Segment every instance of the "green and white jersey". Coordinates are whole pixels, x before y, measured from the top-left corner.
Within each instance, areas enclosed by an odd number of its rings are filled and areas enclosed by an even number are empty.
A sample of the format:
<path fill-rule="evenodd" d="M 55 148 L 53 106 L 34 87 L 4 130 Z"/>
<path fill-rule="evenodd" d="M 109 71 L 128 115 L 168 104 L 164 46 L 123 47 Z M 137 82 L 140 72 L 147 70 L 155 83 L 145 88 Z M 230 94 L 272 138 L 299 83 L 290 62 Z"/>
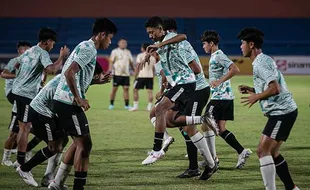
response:
<path fill-rule="evenodd" d="M 157 50 L 158 53 L 160 57 L 160 61 L 165 75 L 169 83 L 173 86 L 180 84 L 185 84 L 197 82 L 195 76 L 193 72 L 189 66 L 188 63 L 195 59 L 195 58 L 191 53 L 189 50 L 191 48 L 187 45 L 190 43 L 184 43 L 180 42 L 180 43 L 173 44 L 166 46 L 163 47 Z M 177 35 L 174 33 L 168 33 L 163 40 L 164 41 L 165 41 Z"/>
<path fill-rule="evenodd" d="M 17 57 L 16 57 L 12 59 L 7 63 L 7 64 L 4 69 L 5 69 L 12 73 L 16 72 L 15 64 L 17 63 Z M 14 79 L 6 79 L 5 82 L 5 93 L 6 97 L 11 91 L 13 86 Z"/>
<path fill-rule="evenodd" d="M 233 65 L 233 62 L 220 50 L 218 50 L 211 54 L 211 56 L 209 62 L 209 80 L 210 84 L 213 81 L 218 80 L 229 72 L 229 68 L 232 63 Z M 226 80 L 225 82 L 221 83 L 218 87 L 214 88 L 211 87 L 211 100 L 233 100 L 234 96 L 231 85 L 230 80 Z"/>
<path fill-rule="evenodd" d="M 256 94 L 261 93 L 267 89 L 270 82 L 273 81 L 277 81 L 280 86 L 280 92 L 278 95 L 272 96 L 265 100 L 260 100 L 260 104 L 262 111 L 265 115 L 283 115 L 291 112 L 298 108 L 291 94 L 288 90 L 286 83 L 282 74 L 277 68 L 275 61 L 270 57 L 262 53 L 260 53 L 255 59 L 252 64 L 253 66 L 253 76 L 255 92 Z"/>
<path fill-rule="evenodd" d="M 52 79 L 45 85 L 31 102 L 30 105 L 36 112 L 47 117 L 53 118 L 52 117 L 54 116 L 53 109 L 53 97 L 54 95 L 60 80 L 60 74 L 59 74 Z"/>
<path fill-rule="evenodd" d="M 12 93 L 17 95 L 31 99 L 33 99 L 39 91 L 41 80 L 42 75 L 45 68 L 50 65 L 53 64 L 51 60 L 48 52 L 37 45 L 36 45 L 27 50 L 21 55 L 17 58 L 17 62 L 20 64 L 19 69 L 19 70 L 13 83 Z"/>
<path fill-rule="evenodd" d="M 66 81 L 64 74 L 69 67 L 73 63 L 71 62 L 75 62 L 80 66 L 80 71 L 75 75 L 75 79 L 78 91 L 81 98 L 85 99 L 85 94 L 92 80 L 96 64 L 96 60 L 97 52 L 94 42 L 90 39 L 91 40 L 80 42 L 82 43 L 78 44 L 68 58 L 62 70 L 61 77 L 60 81 L 54 96 L 54 99 L 60 102 L 71 105 L 74 103 L 74 97 Z"/>
<path fill-rule="evenodd" d="M 187 48 L 187 51 L 185 52 L 190 52 L 194 58 L 195 61 L 199 66 L 201 70 L 201 72 L 200 73 L 195 75 L 196 79 L 196 89 L 194 90 L 201 90 L 209 86 L 209 85 L 205 77 L 201 63 L 199 58 L 196 52 L 188 41 L 183 41 L 179 43 L 184 43 Z"/>

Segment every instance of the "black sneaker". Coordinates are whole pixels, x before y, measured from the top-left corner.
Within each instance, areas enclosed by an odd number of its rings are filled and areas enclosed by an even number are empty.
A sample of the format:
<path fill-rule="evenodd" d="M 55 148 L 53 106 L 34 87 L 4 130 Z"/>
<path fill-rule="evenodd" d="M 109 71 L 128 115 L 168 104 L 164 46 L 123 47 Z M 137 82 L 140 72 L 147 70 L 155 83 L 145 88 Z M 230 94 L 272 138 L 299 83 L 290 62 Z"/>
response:
<path fill-rule="evenodd" d="M 185 172 L 175 177 L 180 178 L 190 178 L 195 177 L 200 175 L 201 173 L 199 169 L 193 169 L 195 170 L 190 169 L 186 169 Z"/>
<path fill-rule="evenodd" d="M 200 177 L 199 180 L 207 180 L 218 170 L 218 166 L 216 162 L 215 161 L 215 166 L 212 168 L 211 168 L 208 166 L 206 166 L 204 171 Z"/>

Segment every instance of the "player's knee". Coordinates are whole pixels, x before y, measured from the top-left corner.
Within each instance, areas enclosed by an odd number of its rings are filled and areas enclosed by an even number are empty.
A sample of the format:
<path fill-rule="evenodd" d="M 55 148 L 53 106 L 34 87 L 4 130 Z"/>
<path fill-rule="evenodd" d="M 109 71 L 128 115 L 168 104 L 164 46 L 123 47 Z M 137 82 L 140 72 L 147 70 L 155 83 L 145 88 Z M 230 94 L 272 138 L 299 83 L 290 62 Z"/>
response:
<path fill-rule="evenodd" d="M 256 151 L 258 157 L 261 158 L 267 155 L 270 155 L 270 151 L 265 148 L 261 146 L 259 146 Z"/>
<path fill-rule="evenodd" d="M 155 112 L 156 108 L 154 107 L 153 107 L 150 113 L 149 118 L 152 119 L 154 117 L 156 117 Z"/>

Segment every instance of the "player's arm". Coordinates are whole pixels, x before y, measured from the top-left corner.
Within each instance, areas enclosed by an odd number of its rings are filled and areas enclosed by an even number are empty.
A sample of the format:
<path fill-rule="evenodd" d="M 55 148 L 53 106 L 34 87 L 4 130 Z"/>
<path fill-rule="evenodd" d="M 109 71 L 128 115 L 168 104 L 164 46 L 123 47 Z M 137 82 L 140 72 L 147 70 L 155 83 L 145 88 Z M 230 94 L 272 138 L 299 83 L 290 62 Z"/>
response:
<path fill-rule="evenodd" d="M 108 71 L 111 72 L 112 72 L 113 66 L 114 62 L 115 64 L 116 55 L 115 50 L 112 50 L 111 54 L 109 58 L 109 64 Z"/>
<path fill-rule="evenodd" d="M 272 96 L 274 96 L 280 93 L 280 87 L 279 83 L 275 80 L 271 81 L 268 85 L 268 88 L 264 91 L 261 93 L 256 94 L 258 99 L 259 100 L 263 100 L 267 99 Z"/>
<path fill-rule="evenodd" d="M 1 77 L 5 79 L 13 79 L 17 76 L 15 74 L 10 72 L 9 70 L 5 69 L 1 72 Z"/>
<path fill-rule="evenodd" d="M 77 104 L 83 108 L 86 112 L 90 107 L 87 101 L 87 100 L 81 98 L 78 92 L 77 86 L 75 78 L 75 75 L 80 71 L 80 67 L 78 63 L 74 62 L 72 62 L 68 69 L 65 71 L 64 75 L 69 88 L 72 93 Z"/>
<path fill-rule="evenodd" d="M 99 74 L 95 74 L 91 82 L 91 85 L 98 84 L 102 84 L 109 83 L 111 79 L 111 73 L 109 72 L 107 73 L 103 72 Z"/>
<path fill-rule="evenodd" d="M 241 94 L 244 94 L 255 93 L 255 89 L 252 87 L 250 87 L 246 85 L 240 85 L 239 84 L 238 89 Z"/>
<path fill-rule="evenodd" d="M 219 79 L 215 81 L 212 81 L 210 84 L 210 86 L 214 88 L 218 86 L 222 83 L 230 79 L 238 73 L 240 72 L 239 68 L 233 63 L 229 66 L 229 70 L 227 74 L 223 76 Z"/>
<path fill-rule="evenodd" d="M 48 65 L 45 69 L 48 74 L 54 74 L 60 69 L 63 64 L 63 62 L 64 58 L 68 56 L 70 50 L 65 46 L 63 47 L 61 47 L 60 52 L 59 58 L 52 64 Z M 43 64 L 44 66 L 45 59 L 44 61 L 44 56 L 43 58 L 42 56 L 41 61 Z"/>
<path fill-rule="evenodd" d="M 201 70 L 198 64 L 195 60 L 193 60 L 188 63 L 188 64 L 191 69 L 194 73 L 194 74 L 198 74 L 201 73 Z"/>
<path fill-rule="evenodd" d="M 155 44 L 151 45 L 147 47 L 146 51 L 150 53 L 157 50 L 158 49 L 164 46 L 172 44 L 178 43 L 187 39 L 187 36 L 184 34 L 177 34 L 177 35 L 165 41 Z"/>
<path fill-rule="evenodd" d="M 44 70 L 42 75 L 41 86 L 42 87 L 44 87 L 46 82 L 48 73 L 46 72 L 48 71 Z"/>

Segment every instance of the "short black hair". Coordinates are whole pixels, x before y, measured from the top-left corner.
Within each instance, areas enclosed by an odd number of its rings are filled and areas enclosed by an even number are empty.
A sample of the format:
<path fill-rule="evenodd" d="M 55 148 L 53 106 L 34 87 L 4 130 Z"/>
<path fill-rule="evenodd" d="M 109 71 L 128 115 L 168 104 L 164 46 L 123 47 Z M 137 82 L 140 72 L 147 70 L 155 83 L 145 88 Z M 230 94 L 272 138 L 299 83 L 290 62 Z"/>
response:
<path fill-rule="evenodd" d="M 164 19 L 164 30 L 167 30 L 165 31 L 170 30 L 177 30 L 177 23 L 175 19 L 167 18 L 168 19 Z"/>
<path fill-rule="evenodd" d="M 214 30 L 206 30 L 206 32 L 205 30 L 201 36 L 201 41 L 204 42 L 209 42 L 207 43 L 213 42 L 216 46 L 219 43 L 220 39 L 220 37 L 218 33 Z"/>
<path fill-rule="evenodd" d="M 17 44 L 17 48 L 24 46 L 31 47 L 31 44 L 27 41 L 19 41 Z"/>
<path fill-rule="evenodd" d="M 145 26 L 145 28 L 150 27 L 155 28 L 160 27 L 164 28 L 164 22 L 162 18 L 157 16 L 153 16 L 155 17 L 152 17 L 146 21 Z"/>
<path fill-rule="evenodd" d="M 95 69 L 94 74 L 95 75 L 99 74 L 103 72 L 103 69 L 98 61 L 96 61 Z"/>
<path fill-rule="evenodd" d="M 141 47 L 146 50 L 146 48 L 151 44 L 144 43 L 140 45 L 142 46 Z"/>
<path fill-rule="evenodd" d="M 93 36 L 94 36 L 101 32 L 104 32 L 108 34 L 115 34 L 117 33 L 117 29 L 115 25 L 112 21 L 107 18 L 100 18 L 96 19 L 93 25 L 92 32 L 93 32 Z"/>
<path fill-rule="evenodd" d="M 264 40 L 264 33 L 260 30 L 256 28 L 252 27 L 247 27 L 249 28 L 243 28 L 245 29 L 241 30 L 237 36 L 238 39 L 243 40 L 249 42 L 253 42 L 255 47 L 259 49 L 262 47 Z"/>
<path fill-rule="evenodd" d="M 56 42 L 57 40 L 57 33 L 52 29 L 48 27 L 44 27 L 46 28 L 41 28 L 38 35 L 39 41 L 43 41 L 43 42 L 48 40 L 52 40 Z"/>

